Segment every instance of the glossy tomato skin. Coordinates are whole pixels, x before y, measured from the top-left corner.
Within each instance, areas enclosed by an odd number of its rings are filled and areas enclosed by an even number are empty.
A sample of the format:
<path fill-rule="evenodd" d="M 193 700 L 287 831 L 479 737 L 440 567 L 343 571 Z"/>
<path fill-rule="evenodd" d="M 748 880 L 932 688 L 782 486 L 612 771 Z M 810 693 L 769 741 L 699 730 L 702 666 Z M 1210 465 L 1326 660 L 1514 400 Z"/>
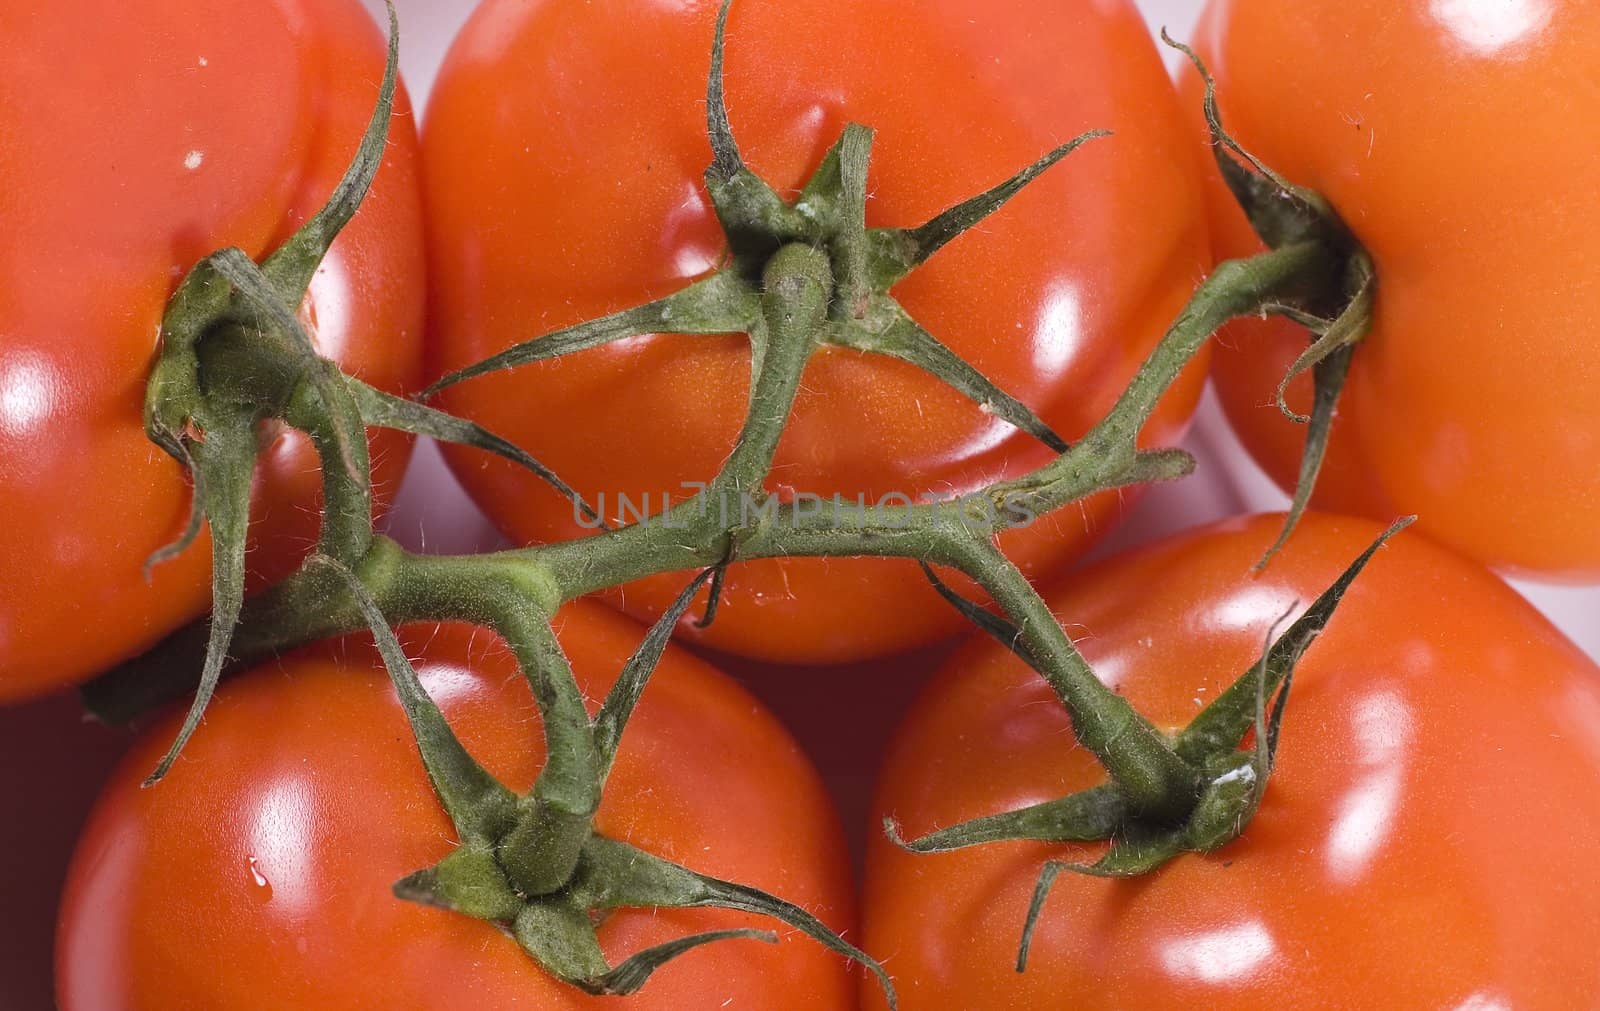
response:
<path fill-rule="evenodd" d="M 1600 974 L 1592 944 L 1600 917 L 1600 670 L 1514 592 L 1481 568 L 1405 533 L 1380 552 L 1301 663 L 1292 688 L 1275 772 L 1256 818 L 1239 839 L 1209 856 L 1187 855 L 1148 878 L 1119 882 L 1062 874 L 1043 911 L 1026 974 L 1013 969 L 1028 902 L 1044 860 L 1093 858 L 1089 847 L 1008 842 L 934 857 L 906 854 L 873 834 L 864 904 L 866 946 L 894 970 L 906 1011 L 958 1008 L 1295 1008 L 1593 1007 L 1600 1003 Z M 1160 726 L 1176 729 L 1257 659 L 1270 627 L 1293 602 L 1313 600 L 1379 532 L 1371 523 L 1312 514 L 1284 554 L 1260 577 L 1249 573 L 1282 522 L 1274 516 L 1232 521 L 1104 563 L 1049 600 L 1100 675 Z M 1100 779 L 1045 685 L 997 646 L 976 642 L 946 668 L 900 731 L 878 789 L 878 813 L 898 818 L 909 835 L 1062 795 Z"/>
<path fill-rule="evenodd" d="M 508 936 L 480 921 L 394 899 L 392 882 L 439 860 L 452 849 L 453 830 L 432 794 L 401 711 L 371 646 L 347 641 L 270 664 L 223 689 L 170 777 L 152 790 L 138 786 L 171 737 L 172 724 L 155 729 L 133 752 L 102 795 L 74 859 L 61 919 L 57 990 L 64 1011 L 194 1008 L 243 1009 L 678 1008 L 854 1008 L 852 971 L 844 960 L 779 924 L 725 911 L 624 910 L 613 914 L 599 933 L 613 961 L 646 946 L 700 930 L 751 925 L 780 931 L 781 943 L 731 942 L 697 949 L 659 971 L 634 999 L 593 998 L 549 980 Z M 760 886 L 797 902 L 840 930 L 853 918 L 853 895 L 839 827 L 815 772 L 774 718 L 729 679 L 684 653 L 670 650 L 627 729 L 597 822 L 598 830 L 709 874 Z M 509 654 L 487 633 L 451 626 L 411 630 L 409 650 L 427 687 L 474 756 L 507 785 L 524 791 L 543 763 L 536 708 Z M 557 631 L 589 697 L 602 697 L 644 630 L 599 604 L 582 604 L 565 611 Z"/>
<path fill-rule="evenodd" d="M 257 257 L 278 245 L 325 200 L 343 173 L 370 116 L 382 70 L 383 36 L 355 0 L 226 0 L 222 3 L 152 0 L 113 4 L 68 2 L 7 4 L 0 11 L 0 34 L 10 40 L 0 55 L 0 191 L 0 515 L 0 702 L 77 681 L 144 648 L 206 609 L 209 599 L 208 539 L 146 578 L 140 570 L 147 556 L 184 530 L 190 499 L 188 479 L 143 433 L 140 408 L 165 303 L 183 273 L 200 257 L 232 244 Z M 416 139 L 406 98 L 398 97 L 386 160 L 369 198 L 318 273 L 301 313 L 321 351 L 367 381 L 392 390 L 414 389 L 420 376 L 423 265 Z M 305 439 L 269 430 L 257 484 L 253 582 L 283 574 L 316 537 L 317 460 Z M 409 442 L 381 434 L 372 443 L 379 492 L 392 491 L 404 468 Z"/>
<path fill-rule="evenodd" d="M 804 182 L 850 120 L 876 128 L 868 225 L 910 226 L 1006 178 L 1065 140 L 1094 127 L 1117 131 L 1072 155 L 975 232 L 956 241 L 893 292 L 925 326 L 1070 438 L 1100 418 L 1206 270 L 1206 249 L 1197 152 L 1187 149 L 1180 112 L 1142 20 L 1124 0 L 1040 4 L 1030 0 L 806 0 L 733 5 L 725 72 L 732 125 L 752 169 L 789 194 Z M 579 4 L 490 1 L 480 6 L 447 57 L 430 104 L 423 152 L 429 200 L 434 375 L 466 365 L 536 335 L 668 294 L 716 266 L 725 246 L 700 180 L 711 158 L 703 110 L 716 3 Z M 748 343 L 741 337 L 652 336 L 463 385 L 445 394 L 444 403 L 519 442 L 616 517 L 622 493 L 659 511 L 663 494 L 687 498 L 682 482 L 708 480 L 727 456 L 743 419 L 749 380 Z M 768 487 L 875 501 L 884 494 L 959 494 L 1044 463 L 1050 453 L 909 365 L 828 348 L 812 361 Z M 913 563 L 875 560 L 793 560 L 745 564 L 731 572 L 718 622 L 688 635 L 733 652 L 786 662 L 844 662 L 920 645 L 960 627 Z M 467 456 L 451 457 L 461 481 L 509 536 L 525 543 L 577 535 L 571 505 L 513 470 Z M 1119 516 L 1119 499 L 1108 495 L 1005 539 L 1008 548 L 1030 572 L 1065 561 Z M 1198 363 L 1176 387 L 1145 434 L 1151 443 L 1174 440 L 1191 413 L 1204 375 Z M 635 615 L 659 614 L 683 581 L 673 576 L 632 585 L 617 600 Z"/>
<path fill-rule="evenodd" d="M 1216 77 L 1224 122 L 1248 148 L 1288 177 L 1325 195 L 1373 257 L 1379 278 L 1375 326 L 1357 354 L 1335 428 L 1330 462 L 1316 501 L 1325 508 L 1384 518 L 1417 512 L 1427 533 L 1493 566 L 1545 579 L 1600 580 L 1600 376 L 1593 321 L 1600 312 L 1600 214 L 1591 183 L 1600 166 L 1600 95 L 1592 85 L 1592 56 L 1600 45 L 1600 6 L 1581 0 L 1488 4 L 1443 0 L 1426 4 L 1368 0 L 1312 0 L 1287 8 L 1274 0 L 1214 0 L 1207 9 L 1194 42 Z M 1215 360 L 1218 389 L 1229 416 L 1252 453 L 1287 488 L 1295 480 L 1303 432 L 1271 407 L 1277 383 L 1306 344 L 1305 333 L 1279 320 L 1231 327 Z M 1212 229 L 1219 259 L 1251 253 L 1260 246 L 1214 172 L 1209 183 Z M 1199 132 L 1200 86 L 1191 71 L 1182 88 Z M 1295 388 L 1298 410 L 1310 409 L 1310 383 Z"/>

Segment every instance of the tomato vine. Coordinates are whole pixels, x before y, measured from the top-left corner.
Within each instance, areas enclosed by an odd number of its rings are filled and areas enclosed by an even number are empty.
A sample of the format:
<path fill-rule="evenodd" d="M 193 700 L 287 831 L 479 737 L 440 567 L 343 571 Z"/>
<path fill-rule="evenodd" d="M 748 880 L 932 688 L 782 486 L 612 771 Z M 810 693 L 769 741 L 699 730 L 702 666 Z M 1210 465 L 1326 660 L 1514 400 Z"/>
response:
<path fill-rule="evenodd" d="M 726 566 L 760 558 L 869 556 L 917 559 L 960 611 L 1020 653 L 1048 683 L 1109 780 L 1090 791 L 904 843 L 926 852 L 1004 839 L 1111 840 L 1106 857 L 1091 866 L 1046 865 L 1028 927 L 1061 869 L 1108 875 L 1144 874 L 1185 850 L 1211 851 L 1242 832 L 1265 788 L 1291 670 L 1382 538 L 1178 737 L 1169 739 L 1098 678 L 1038 594 L 993 540 L 1007 524 L 1056 511 L 1095 492 L 1187 476 L 1195 461 L 1181 450 L 1140 451 L 1135 441 L 1164 393 L 1212 334 L 1231 318 L 1270 311 L 1331 320 L 1362 305 L 1359 258 L 1313 196 L 1288 204 L 1263 199 L 1272 249 L 1222 266 L 1204 281 L 1112 409 L 1073 445 L 921 327 L 892 297 L 889 288 L 1099 133 L 1074 138 L 1002 183 L 911 230 L 866 228 L 871 129 L 851 124 L 796 199 L 788 202 L 744 164 L 723 103 L 726 0 L 718 19 L 708 91 L 708 126 L 714 157 L 705 184 L 727 238 L 726 265 L 668 298 L 534 339 L 444 379 L 410 402 L 367 387 L 317 355 L 295 312 L 313 270 L 366 191 L 381 155 L 394 89 L 398 32 L 393 21 L 382 95 L 356 159 L 329 205 L 260 265 L 232 248 L 206 257 L 183 281 L 169 308 L 147 398 L 148 434 L 195 475 L 194 514 L 184 538 L 151 561 L 185 550 L 206 521 L 216 544 L 213 617 L 85 689 L 94 710 L 119 720 L 184 691 L 195 653 L 204 653 L 199 690 L 171 750 L 150 779 L 159 780 L 195 729 L 231 654 L 245 660 L 366 627 L 376 636 L 436 791 L 460 836 L 453 854 L 395 885 L 399 897 L 446 907 L 503 926 L 551 974 L 595 993 L 631 993 L 662 963 L 695 945 L 753 933 L 745 930 L 690 936 L 609 965 L 595 940 L 593 914 L 621 906 L 720 906 L 773 916 L 869 967 L 893 995 L 884 968 L 795 905 L 737 883 L 718 881 L 597 834 L 592 824 L 618 738 L 672 631 L 702 588 L 716 590 Z M 478 447 L 519 462 L 577 501 L 577 495 L 535 459 L 485 430 L 421 402 L 445 386 L 645 333 L 748 335 L 753 376 L 745 426 L 719 474 L 694 496 L 653 517 L 573 541 L 467 557 L 414 556 L 372 530 L 366 427 L 389 427 Z M 811 355 L 830 343 L 911 362 L 1055 450 L 1047 465 L 957 501 L 867 505 L 824 513 L 766 491 L 772 460 Z M 424 620 L 467 621 L 496 631 L 512 649 L 541 709 L 548 761 L 527 796 L 508 791 L 471 758 L 418 682 L 389 626 Z M 252 600 L 243 600 L 243 558 L 256 425 L 271 417 L 309 434 L 320 457 L 326 505 L 319 549 L 294 576 Z M 593 720 L 549 623 L 562 603 L 653 574 L 701 571 L 647 636 Z M 1004 616 L 961 598 L 941 582 L 934 565 L 970 576 Z M 1279 194 L 1273 176 L 1240 168 L 1241 191 Z"/>

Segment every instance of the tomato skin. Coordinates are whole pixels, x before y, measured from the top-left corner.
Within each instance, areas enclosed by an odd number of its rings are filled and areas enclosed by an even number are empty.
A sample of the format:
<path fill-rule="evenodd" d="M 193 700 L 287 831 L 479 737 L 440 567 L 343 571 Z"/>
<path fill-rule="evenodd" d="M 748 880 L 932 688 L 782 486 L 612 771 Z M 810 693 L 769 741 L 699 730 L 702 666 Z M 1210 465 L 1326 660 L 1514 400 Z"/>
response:
<path fill-rule="evenodd" d="M 1357 354 L 1335 427 L 1328 470 L 1319 485 L 1318 506 L 1379 518 L 1417 512 L 1427 533 L 1493 566 L 1547 579 L 1600 581 L 1600 385 L 1593 321 L 1600 312 L 1600 219 L 1591 182 L 1600 165 L 1600 101 L 1589 72 L 1600 43 L 1600 8 L 1583 0 L 1494 5 L 1448 2 L 1395 4 L 1389 0 L 1311 0 L 1287 10 L 1275 0 L 1213 0 L 1194 40 L 1216 79 L 1224 122 L 1251 151 L 1291 179 L 1326 196 L 1375 260 L 1379 281 L 1375 324 Z M 1232 327 L 1216 357 L 1216 379 L 1223 403 L 1243 441 L 1281 485 L 1293 487 L 1304 432 L 1271 407 L 1277 383 L 1308 341 L 1304 332 L 1280 321 L 1252 321 Z M 1213 237 L 1219 259 L 1251 253 L 1260 247 L 1214 171 L 1208 185 Z M 1200 84 L 1191 70 L 1182 86 L 1199 131 Z M 1295 384 L 1296 409 L 1309 410 L 1310 382 Z"/>
<path fill-rule="evenodd" d="M 918 321 L 1071 438 L 1106 410 L 1208 266 L 1197 166 L 1166 76 L 1136 10 L 1123 0 L 1045 4 L 1027 0 L 806 0 L 733 6 L 725 72 L 732 125 L 750 166 L 786 193 L 802 184 L 851 119 L 876 128 L 868 225 L 911 225 L 998 183 L 1075 134 L 1097 127 L 1117 132 L 1075 153 L 973 234 L 959 239 L 894 290 Z M 715 266 L 724 246 L 700 179 L 710 161 L 703 98 L 717 3 L 565 4 L 491 0 L 479 7 L 448 55 L 430 102 L 423 148 L 429 201 L 434 375 L 466 365 L 539 334 L 668 294 Z M 446 393 L 443 403 L 522 444 L 615 517 L 620 497 L 689 497 L 681 482 L 710 479 L 728 454 L 745 414 L 750 362 L 745 338 L 653 336 L 471 382 Z M 884 494 L 962 493 L 1044 463 L 1050 453 L 911 366 L 831 347 L 813 359 L 768 487 L 875 501 Z M 959 621 L 909 562 L 785 560 L 743 564 L 730 573 L 719 619 L 708 631 L 681 630 L 721 649 L 786 663 L 844 662 L 912 647 L 959 630 Z M 540 542 L 579 534 L 571 505 L 513 470 L 474 457 L 450 456 L 465 487 L 514 541 Z M 1120 515 L 1117 496 L 1100 496 L 1062 517 L 1005 538 L 1008 549 L 1030 572 L 1066 561 Z M 1192 411 L 1204 376 L 1201 362 L 1183 377 L 1145 434 L 1152 443 L 1175 440 Z M 684 581 L 667 576 L 630 586 L 616 600 L 635 616 L 658 614 Z"/>
<path fill-rule="evenodd" d="M 138 786 L 170 739 L 171 723 L 143 738 L 103 794 L 75 856 L 59 928 L 58 993 L 64 1009 L 264 1008 L 715 1008 L 731 997 L 741 1008 L 854 1007 L 852 972 L 847 962 L 779 924 L 725 911 L 620 910 L 599 931 L 613 960 L 674 936 L 732 925 L 779 929 L 781 943 L 731 942 L 698 949 L 660 970 L 634 999 L 593 998 L 554 982 L 507 936 L 481 921 L 399 900 L 389 893 L 394 880 L 438 861 L 452 849 L 453 831 L 432 793 L 401 711 L 371 645 L 344 640 L 269 665 L 225 687 L 170 777 L 152 790 Z M 853 917 L 853 896 L 839 826 L 813 769 L 777 722 L 728 678 L 684 653 L 670 650 L 630 723 L 596 823 L 599 830 L 707 873 L 772 889 L 842 929 Z M 525 790 L 543 763 L 537 711 L 509 653 L 484 631 L 448 626 L 410 630 L 408 655 L 421 655 L 420 676 L 470 751 L 507 786 Z M 600 605 L 582 604 L 565 611 L 557 631 L 589 696 L 603 697 L 643 630 Z"/>
<path fill-rule="evenodd" d="M 1275 772 L 1257 816 L 1239 839 L 1209 856 L 1186 855 L 1149 878 L 1117 882 L 1063 873 L 1045 905 L 1026 974 L 1013 971 L 1027 904 L 1044 860 L 1093 858 L 1090 847 L 1010 842 L 931 857 L 904 853 L 873 833 L 864 902 L 865 946 L 892 967 L 906 1009 L 988 1008 L 1593 1007 L 1600 1003 L 1600 975 L 1591 943 L 1600 922 L 1600 669 L 1511 590 L 1480 568 L 1407 533 L 1380 551 L 1301 663 L 1293 683 Z M 1176 729 L 1258 658 L 1268 631 L 1291 603 L 1312 601 L 1379 532 L 1368 522 L 1311 514 L 1288 549 L 1259 577 L 1249 572 L 1282 523 L 1276 515 L 1233 521 L 1106 562 L 1048 599 L 1099 673 L 1160 726 Z M 1056 797 L 1103 779 L 1043 682 L 997 645 L 974 642 L 947 667 L 901 729 L 880 782 L 877 811 L 900 819 L 909 838 L 970 818 Z"/>
<path fill-rule="evenodd" d="M 59 4 L 4 4 L 0 33 L 10 41 L 0 54 L 0 190 L 0 414 L 0 660 L 0 702 L 75 682 L 150 645 L 209 606 L 209 540 L 144 579 L 145 558 L 183 531 L 191 499 L 182 468 L 145 438 L 140 410 L 165 302 L 183 273 L 201 256 L 233 244 L 256 257 L 274 248 L 323 203 L 344 171 L 372 111 L 382 70 L 383 36 L 355 0 L 225 0 L 218 4 L 143 0 L 115 5 L 71 0 Z M 414 389 L 420 377 L 423 298 L 420 195 L 415 134 L 406 98 L 400 95 L 385 162 L 371 196 L 319 271 L 301 313 L 321 351 L 370 383 L 393 390 Z M 266 433 L 269 446 L 258 471 L 253 586 L 285 573 L 316 536 L 317 460 L 306 439 Z M 410 441 L 384 433 L 371 441 L 379 492 L 392 491 L 404 469 Z"/>

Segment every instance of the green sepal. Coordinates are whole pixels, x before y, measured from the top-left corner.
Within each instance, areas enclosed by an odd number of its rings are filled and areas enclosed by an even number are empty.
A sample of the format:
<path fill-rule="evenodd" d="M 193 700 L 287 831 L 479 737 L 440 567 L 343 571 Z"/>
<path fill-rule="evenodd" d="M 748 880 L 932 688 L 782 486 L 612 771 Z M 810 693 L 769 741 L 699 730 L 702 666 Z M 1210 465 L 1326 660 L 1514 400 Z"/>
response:
<path fill-rule="evenodd" d="M 588 911 L 573 901 L 563 898 L 527 904 L 514 921 L 511 932 L 521 946 L 551 975 L 585 992 L 598 996 L 625 996 L 639 991 L 657 969 L 689 950 L 718 941 L 751 939 L 776 944 L 777 938 L 772 932 L 750 929 L 717 930 L 685 936 L 641 950 L 611 968 L 600 949 Z"/>
<path fill-rule="evenodd" d="M 354 216 L 370 189 L 384 157 L 398 80 L 399 24 L 392 0 L 385 0 L 388 20 L 388 35 L 385 65 L 377 102 L 354 156 L 345 173 L 324 205 L 283 244 L 264 261 L 262 268 L 287 303 L 297 305 L 304 297 L 314 275 L 334 241 Z"/>
<path fill-rule="evenodd" d="M 623 731 L 649 679 L 657 667 L 671 639 L 672 633 L 698 593 L 723 567 L 719 566 L 701 571 L 680 593 L 675 600 L 651 627 L 625 665 L 593 720 L 595 747 L 603 779 L 611 769 Z"/>
<path fill-rule="evenodd" d="M 703 932 L 661 943 L 631 955 L 605 974 L 586 980 L 573 981 L 582 989 L 598 995 L 627 995 L 637 992 L 657 968 L 688 951 L 708 944 L 731 940 L 754 940 L 770 944 L 779 943 L 775 932 L 748 928 L 738 928 Z"/>
<path fill-rule="evenodd" d="M 919 324 L 888 294 L 876 293 L 863 296 L 863 306 L 858 316 L 830 329 L 829 338 L 838 345 L 884 355 L 912 364 L 949 385 L 978 405 L 984 412 L 1001 418 L 1017 428 L 1035 437 L 1056 453 L 1066 453 L 1069 445 L 1027 406 L 998 387 L 971 364 L 954 352 Z"/>
<path fill-rule="evenodd" d="M 707 92 L 707 131 L 714 158 L 703 176 L 711 201 L 726 236 L 735 263 L 745 265 L 752 277 L 759 276 L 755 268 L 786 242 L 809 239 L 814 234 L 805 216 L 787 203 L 768 184 L 746 166 L 733 135 L 726 102 L 725 84 L 726 24 L 733 0 L 723 0 L 716 22 Z"/>
<path fill-rule="evenodd" d="M 875 229 L 870 236 L 873 283 L 885 290 L 925 263 L 947 244 L 986 220 L 1045 172 L 1084 145 L 1094 140 L 1111 136 L 1107 130 L 1091 130 L 1064 143 L 1000 184 L 946 210 L 916 229 Z"/>
<path fill-rule="evenodd" d="M 389 394 L 351 377 L 346 381 L 359 407 L 363 422 L 368 425 L 430 437 L 438 441 L 476 448 L 501 457 L 529 471 L 573 503 L 587 518 L 601 529 L 610 529 L 601 516 L 581 495 L 548 467 L 511 442 L 470 421 L 412 400 Z"/>
<path fill-rule="evenodd" d="M 1011 841 L 1090 842 L 1110 839 L 1127 823 L 1128 806 L 1114 785 L 1104 784 L 1080 792 L 1019 809 L 981 817 L 936 831 L 913 840 L 904 840 L 894 819 L 884 819 L 884 831 L 892 843 L 913 853 L 943 853 L 988 843 Z"/>
<path fill-rule="evenodd" d="M 949 586 L 926 561 L 919 560 L 919 564 L 928 580 L 939 595 L 969 621 L 1031 666 L 1037 668 L 1039 663 L 1028 647 L 1020 629 L 1007 619 L 968 599 Z"/>
<path fill-rule="evenodd" d="M 760 316 L 759 290 L 735 271 L 725 270 L 713 274 L 665 298 L 534 338 L 439 379 L 420 394 L 418 399 L 429 400 L 444 389 L 470 379 L 580 352 L 622 339 L 652 334 L 710 335 L 748 332 Z"/>
<path fill-rule="evenodd" d="M 324 567 L 342 579 L 367 622 L 412 731 L 430 783 L 463 842 L 494 840 L 509 829 L 515 818 L 515 795 L 482 767 L 466 749 L 420 681 L 378 605 L 356 574 L 334 559 L 314 554 L 307 562 L 308 567 Z"/>
<path fill-rule="evenodd" d="M 480 841 L 463 843 L 434 866 L 414 873 L 395 883 L 391 891 L 397 898 L 443 909 L 491 922 L 512 923 L 527 903 L 511 886 L 496 859 L 493 848 Z"/>
<path fill-rule="evenodd" d="M 793 205 L 796 212 L 807 221 L 811 233 L 820 236 L 840 220 L 844 189 L 842 154 L 845 138 L 851 131 L 869 129 L 852 123 L 848 124 L 838 140 L 830 147 L 817 167 L 805 184 Z M 861 212 L 861 220 L 864 227 L 865 211 L 864 205 Z"/>
<path fill-rule="evenodd" d="M 1260 238 L 1271 249 L 1306 240 L 1348 242 L 1348 234 L 1327 201 L 1314 191 L 1290 182 L 1245 148 L 1223 126 L 1217 101 L 1215 81 L 1202 60 L 1192 48 L 1174 40 L 1163 30 L 1161 34 L 1162 41 L 1188 58 L 1201 77 L 1204 87 L 1203 108 L 1217 164 L 1224 180 Z"/>
<path fill-rule="evenodd" d="M 612 971 L 600 947 L 591 915 L 582 904 L 564 894 L 527 900 L 511 923 L 511 933 L 521 947 L 544 970 L 562 981 L 594 994 L 604 994 L 603 985 L 595 981 L 603 979 Z"/>
<path fill-rule="evenodd" d="M 735 910 L 773 918 L 797 930 L 835 952 L 867 968 L 876 976 L 892 1009 L 898 1005 L 893 983 L 880 963 L 845 940 L 805 909 L 756 888 L 703 875 L 621 842 L 596 835 L 587 848 L 571 893 L 591 911 L 631 907 L 684 908 L 711 907 Z"/>
<path fill-rule="evenodd" d="M 1184 851 L 1175 832 L 1163 835 L 1138 838 L 1126 837 L 1114 840 L 1112 846 L 1100 860 L 1090 864 L 1061 861 L 1048 861 L 1041 867 L 1025 918 L 1019 945 L 1016 967 L 1018 973 L 1025 973 L 1035 932 L 1046 901 L 1058 876 L 1064 872 L 1102 878 L 1129 878 L 1151 873 Z"/>
<path fill-rule="evenodd" d="M 702 615 L 693 623 L 696 628 L 702 630 L 709 629 L 715 621 L 723 594 L 728 567 L 731 562 L 731 558 L 714 568 L 710 584 L 706 605 Z"/>
<path fill-rule="evenodd" d="M 170 748 L 142 785 L 149 787 L 163 779 L 196 729 L 221 677 L 229 645 L 243 605 L 248 516 L 256 450 L 253 416 L 233 414 L 210 418 L 203 438 L 187 447 L 195 469 L 193 493 L 210 526 L 212 543 L 212 609 L 200 680 L 188 712 Z"/>
<path fill-rule="evenodd" d="M 174 440 L 169 444 L 163 444 L 163 448 L 179 462 L 191 480 L 191 498 L 189 512 L 184 529 L 175 540 L 152 553 L 142 565 L 142 575 L 147 582 L 151 579 L 155 568 L 176 558 L 194 544 L 204 527 L 206 519 L 206 493 L 203 484 L 203 477 L 186 443 L 181 440 Z"/>
<path fill-rule="evenodd" d="M 1256 715 L 1258 690 L 1270 696 L 1328 624 L 1354 581 L 1386 542 L 1415 521 L 1414 516 L 1396 522 L 1375 540 L 1304 613 L 1279 636 L 1259 667 L 1253 667 L 1196 716 L 1177 738 L 1175 749 L 1180 757 L 1192 764 L 1201 764 L 1219 754 L 1234 751 L 1253 725 Z"/>
<path fill-rule="evenodd" d="M 1281 413 L 1294 423 L 1305 424 L 1313 420 L 1311 416 L 1298 414 L 1287 405 L 1288 386 L 1303 373 L 1328 359 L 1340 350 L 1353 347 L 1363 339 L 1370 329 L 1375 305 L 1376 275 L 1370 259 L 1363 254 L 1351 257 L 1346 285 L 1350 298 L 1343 312 L 1329 322 L 1284 307 L 1283 311 L 1313 333 L 1316 338 L 1311 345 L 1292 365 L 1280 382 L 1276 394 L 1276 403 Z"/>
<path fill-rule="evenodd" d="M 1353 292 L 1344 310 L 1319 333 L 1306 352 L 1291 367 L 1278 387 L 1277 400 L 1280 411 L 1292 421 L 1308 425 L 1293 498 L 1280 535 L 1256 566 L 1263 570 L 1289 539 L 1310 504 L 1326 455 L 1337 408 L 1358 344 L 1370 331 L 1375 305 L 1376 278 L 1370 261 L 1364 253 L 1352 256 L 1347 287 Z M 1308 369 L 1313 369 L 1314 395 L 1312 414 L 1304 417 L 1290 410 L 1286 400 L 1288 384 Z"/>

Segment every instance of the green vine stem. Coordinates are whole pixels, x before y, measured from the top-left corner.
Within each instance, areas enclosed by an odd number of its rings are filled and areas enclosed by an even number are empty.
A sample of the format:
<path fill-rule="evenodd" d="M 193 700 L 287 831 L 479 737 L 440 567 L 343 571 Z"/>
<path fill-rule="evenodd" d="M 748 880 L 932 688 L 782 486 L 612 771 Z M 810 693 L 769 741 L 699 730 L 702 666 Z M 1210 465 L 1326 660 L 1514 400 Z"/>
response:
<path fill-rule="evenodd" d="M 865 222 L 871 130 L 851 124 L 795 201 L 787 202 L 744 164 L 723 101 L 726 0 L 717 19 L 706 117 L 714 156 L 705 183 L 729 243 L 726 265 L 670 297 L 523 343 L 436 383 L 423 397 L 458 382 L 643 334 L 748 334 L 752 373 L 747 416 L 734 450 L 712 482 L 662 514 L 576 540 L 472 557 L 414 556 L 371 530 L 366 428 L 384 426 L 472 445 L 527 466 L 597 518 L 560 479 L 522 450 L 460 418 L 368 388 L 316 355 L 294 312 L 312 272 L 368 187 L 379 162 L 394 88 L 397 38 L 393 18 L 382 96 L 352 167 L 327 207 L 259 266 L 238 250 L 224 250 L 198 263 L 171 300 L 146 400 L 148 434 L 195 475 L 195 515 L 183 540 L 151 563 L 183 550 L 207 521 L 217 550 L 214 615 L 84 689 L 92 710 L 122 721 L 190 690 L 197 660 L 202 673 L 189 718 L 151 782 L 163 775 L 195 727 L 230 655 L 243 662 L 328 636 L 368 629 L 376 636 L 436 791 L 459 834 L 452 855 L 396 884 L 396 894 L 495 922 L 554 975 L 595 993 L 631 993 L 658 965 L 700 943 L 768 935 L 742 930 L 689 937 L 608 966 L 593 936 L 593 915 L 618 906 L 727 906 L 779 919 L 870 968 L 894 997 L 883 967 L 794 906 L 745 886 L 717 881 L 596 834 L 592 822 L 624 724 L 678 621 L 709 583 L 708 621 L 725 566 L 749 559 L 865 555 L 916 560 L 961 612 L 1017 650 L 1048 682 L 1109 779 L 1090 792 L 953 828 L 905 845 L 926 852 L 1013 838 L 1112 840 L 1106 857 L 1083 873 L 1144 873 L 1185 849 L 1215 848 L 1244 828 L 1265 785 L 1271 755 L 1238 747 L 1275 692 L 1274 735 L 1291 669 L 1371 551 L 1268 651 L 1261 665 L 1175 739 L 1158 730 L 1098 678 L 1020 570 L 996 546 L 996 534 L 1104 490 L 1186 477 L 1195 462 L 1181 450 L 1140 451 L 1136 440 L 1161 397 L 1209 337 L 1231 318 L 1273 311 L 1328 321 L 1327 334 L 1351 332 L 1338 321 L 1347 306 L 1369 300 L 1371 275 L 1352 292 L 1352 249 L 1313 194 L 1280 203 L 1263 225 L 1269 251 L 1220 266 L 1199 288 L 1108 413 L 1073 445 L 922 328 L 890 294 L 891 287 L 1100 132 L 1073 139 L 1009 179 L 913 229 L 869 229 Z M 911 362 L 1057 451 L 1050 463 L 958 500 L 874 505 L 776 499 L 765 483 L 810 357 L 829 344 Z M 512 648 L 542 714 L 547 762 L 527 796 L 515 796 L 474 762 L 420 686 L 389 630 L 395 624 L 442 620 L 466 621 L 496 631 Z M 309 433 L 321 462 L 326 507 L 318 550 L 293 577 L 248 601 L 242 600 L 244 531 L 255 427 L 271 418 Z M 549 622 L 564 602 L 653 574 L 700 572 L 651 630 L 593 720 Z M 993 604 L 963 601 L 939 580 L 934 565 L 965 572 Z M 1037 907 L 1061 866 L 1046 866 Z"/>

